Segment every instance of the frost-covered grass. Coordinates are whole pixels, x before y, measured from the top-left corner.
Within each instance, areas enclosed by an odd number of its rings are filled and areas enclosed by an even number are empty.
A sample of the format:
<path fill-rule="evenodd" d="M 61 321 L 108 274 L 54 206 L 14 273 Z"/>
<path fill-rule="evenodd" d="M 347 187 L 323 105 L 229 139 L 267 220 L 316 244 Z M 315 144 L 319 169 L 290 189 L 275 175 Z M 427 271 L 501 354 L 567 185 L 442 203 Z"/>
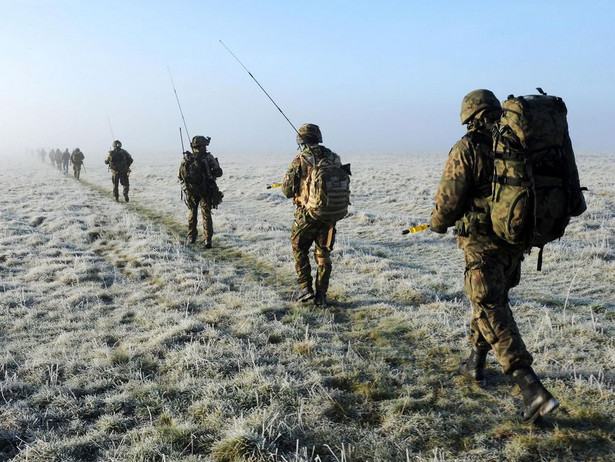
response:
<path fill-rule="evenodd" d="M 47 165 L 25 159 L 26 166 L 6 166 L 0 184 L 0 459 L 32 461 L 133 460 L 291 461 L 608 460 L 615 458 L 615 293 L 615 256 L 610 242 L 615 232 L 615 157 L 586 156 L 579 159 L 583 185 L 589 186 L 587 214 L 573 221 L 564 239 L 545 248 L 543 271 L 537 273 L 535 252 L 526 259 L 521 284 L 511 293 L 515 314 L 540 376 L 562 405 L 542 426 L 528 427 L 517 422 L 520 394 L 491 357 L 488 364 L 490 386 L 482 391 L 457 374 L 458 361 L 467 351 L 465 340 L 470 309 L 462 285 L 462 256 L 452 237 L 425 232 L 403 237 L 400 230 L 427 220 L 444 160 L 421 156 L 344 159 L 353 163 L 353 204 L 351 216 L 339 223 L 330 296 L 336 305 L 320 310 L 293 302 L 294 274 L 289 238 L 293 206 L 278 190 L 265 190 L 265 184 L 281 180 L 287 161 L 221 162 L 226 174 L 219 183 L 226 197 L 214 216 L 214 249 L 185 244 L 187 210 L 180 199 L 176 173 L 179 159 L 145 161 L 135 154 L 130 204 L 113 202 L 110 179 L 99 158 L 88 160 L 80 183 Z"/>

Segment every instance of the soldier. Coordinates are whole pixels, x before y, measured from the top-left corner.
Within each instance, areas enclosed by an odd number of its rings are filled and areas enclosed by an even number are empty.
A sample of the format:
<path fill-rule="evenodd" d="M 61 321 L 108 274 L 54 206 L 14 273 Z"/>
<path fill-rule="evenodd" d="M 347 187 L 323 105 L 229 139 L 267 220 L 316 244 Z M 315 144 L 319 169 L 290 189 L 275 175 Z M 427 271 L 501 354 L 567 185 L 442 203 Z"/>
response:
<path fill-rule="evenodd" d="M 119 140 L 115 140 L 112 145 L 112 149 L 106 157 L 104 162 L 108 165 L 112 172 L 113 194 L 116 201 L 119 201 L 119 184 L 123 185 L 123 195 L 126 202 L 129 202 L 129 176 L 131 171 L 130 168 L 133 162 L 131 155 L 126 150 L 122 149 L 122 144 Z"/>
<path fill-rule="evenodd" d="M 224 194 L 219 191 L 216 181 L 223 173 L 217 158 L 207 151 L 207 147 L 210 143 L 211 137 L 193 136 L 191 143 L 193 152 L 185 152 L 179 170 L 178 177 L 181 182 L 186 205 L 189 209 L 188 238 L 191 243 L 195 243 L 198 234 L 197 227 L 199 205 L 202 214 L 205 245 L 208 249 L 212 247 L 213 226 L 212 215 L 212 208 L 216 208 L 221 202 Z"/>
<path fill-rule="evenodd" d="M 296 140 L 301 151 L 291 163 L 283 181 L 282 190 L 286 197 L 292 198 L 296 208 L 291 234 L 291 241 L 299 290 L 297 301 L 306 302 L 313 299 L 316 306 L 326 306 L 327 302 L 326 298 L 332 267 L 330 255 L 334 245 L 336 230 L 336 221 L 346 215 L 349 202 L 348 175 L 342 171 L 344 190 L 340 195 L 341 201 L 332 204 L 335 210 L 329 210 L 326 214 L 318 213 L 316 209 L 310 206 L 310 180 L 313 169 L 324 164 L 330 165 L 339 172 L 343 169 L 340 157 L 322 144 L 322 133 L 316 124 L 304 124 L 299 128 Z M 315 244 L 314 256 L 317 266 L 315 292 L 313 287 L 309 253 L 312 244 Z"/>
<path fill-rule="evenodd" d="M 62 169 L 64 174 L 68 173 L 69 162 L 70 160 L 71 155 L 67 147 L 64 152 L 62 154 Z"/>
<path fill-rule="evenodd" d="M 503 369 L 504 374 L 512 376 L 521 389 L 523 397 L 523 421 L 532 422 L 557 408 L 559 403 L 544 387 L 531 367 L 533 360 L 522 339 L 510 308 L 508 296 L 509 290 L 519 283 L 524 247 L 512 245 L 498 238 L 493 231 L 488 213 L 493 169 L 491 128 L 501 114 L 500 102 L 491 91 L 482 89 L 473 91 L 464 97 L 461 106 L 461 123 L 467 125 L 467 133 L 454 145 L 449 154 L 438 189 L 431 218 L 430 227 L 432 231 L 444 234 L 448 227 L 455 226 L 459 246 L 465 252 L 465 290 L 473 308 L 469 340 L 471 351 L 469 357 L 460 363 L 459 372 L 483 387 L 486 383 L 483 371 L 488 352 L 492 350 Z"/>
<path fill-rule="evenodd" d="M 55 159 L 56 167 L 60 170 L 62 170 L 62 152 L 59 148 L 55 150 Z"/>
<path fill-rule="evenodd" d="M 83 163 L 84 159 L 84 155 L 77 146 L 73 151 L 70 157 L 70 162 L 73 166 L 74 176 L 76 179 L 80 179 L 80 173 Z"/>

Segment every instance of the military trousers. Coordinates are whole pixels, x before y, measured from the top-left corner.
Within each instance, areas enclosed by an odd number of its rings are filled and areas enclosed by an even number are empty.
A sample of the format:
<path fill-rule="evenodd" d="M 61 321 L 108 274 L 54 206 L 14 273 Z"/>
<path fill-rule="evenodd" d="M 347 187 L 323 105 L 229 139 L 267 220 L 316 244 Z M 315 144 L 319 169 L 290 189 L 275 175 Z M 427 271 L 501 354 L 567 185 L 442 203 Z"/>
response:
<path fill-rule="evenodd" d="M 80 178 L 80 173 L 82 164 L 80 163 L 75 162 L 74 164 L 73 162 L 73 167 L 74 177 L 78 179 Z"/>
<path fill-rule="evenodd" d="M 113 170 L 112 171 L 113 194 L 116 199 L 119 197 L 119 185 L 121 184 L 123 187 L 123 193 L 124 197 L 127 197 L 129 192 L 129 177 L 128 172 L 120 172 Z"/>
<path fill-rule="evenodd" d="M 519 331 L 510 307 L 508 294 L 510 289 L 518 284 L 520 279 L 521 262 L 523 258 L 522 253 L 515 251 L 504 251 L 496 253 L 481 253 L 465 251 L 465 287 L 466 293 L 472 304 L 473 312 L 470 328 L 471 333 L 468 339 L 474 348 L 483 351 L 492 349 L 505 374 L 511 374 L 517 369 L 531 366 L 533 359 L 531 355 L 527 350 Z"/>
<path fill-rule="evenodd" d="M 332 266 L 330 255 L 334 245 L 336 232 L 335 224 L 328 223 L 313 219 L 303 209 L 298 209 L 295 214 L 295 218 L 291 233 L 291 242 L 297 276 L 297 281 L 300 288 L 311 287 L 313 282 L 309 254 L 311 246 L 315 244 L 314 256 L 317 267 L 315 291 L 325 295 L 328 289 Z"/>
<path fill-rule="evenodd" d="M 190 240 L 194 241 L 198 234 L 197 228 L 198 220 L 198 213 L 200 207 L 203 223 L 203 233 L 205 241 L 213 237 L 213 231 L 212 208 L 208 200 L 196 195 L 191 195 L 186 197 L 186 204 L 189 209 L 188 227 L 189 229 L 188 236 Z"/>

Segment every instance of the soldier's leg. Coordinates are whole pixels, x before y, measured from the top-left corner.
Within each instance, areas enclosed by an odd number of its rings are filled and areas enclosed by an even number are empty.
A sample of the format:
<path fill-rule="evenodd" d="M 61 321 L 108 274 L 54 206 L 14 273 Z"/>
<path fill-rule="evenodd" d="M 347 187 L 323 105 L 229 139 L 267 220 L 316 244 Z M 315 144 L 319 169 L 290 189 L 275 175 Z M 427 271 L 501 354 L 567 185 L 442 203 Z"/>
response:
<path fill-rule="evenodd" d="M 119 195 L 119 186 L 120 176 L 115 170 L 112 174 L 113 191 L 113 195 L 117 202 Z"/>
<path fill-rule="evenodd" d="M 314 241 L 317 229 L 315 229 L 312 220 L 304 214 L 299 211 L 295 215 L 295 219 L 292 227 L 291 236 L 291 242 L 297 277 L 300 292 L 298 298 L 302 301 L 306 301 L 313 298 L 313 293 L 311 269 L 309 258 L 309 251 L 311 246 Z"/>
<path fill-rule="evenodd" d="M 201 202 L 201 210 L 203 221 L 203 229 L 204 239 L 206 243 L 206 248 L 211 248 L 212 244 L 213 231 L 212 210 L 210 205 L 206 200 L 202 199 Z"/>
<path fill-rule="evenodd" d="M 523 341 L 509 305 L 508 291 L 518 283 L 520 274 L 521 255 L 508 253 L 500 254 L 490 254 L 466 252 L 465 286 L 467 295 L 473 306 L 473 315 L 470 340 L 473 347 L 480 351 L 490 346 L 501 365 L 505 374 L 512 374 L 516 369 L 529 367 L 533 360 Z"/>
<path fill-rule="evenodd" d="M 129 200 L 129 194 L 128 196 L 129 190 L 129 177 L 128 173 L 125 172 L 120 174 L 120 181 L 123 187 L 123 196 L 126 202 L 130 201 Z"/>
<path fill-rule="evenodd" d="M 186 196 L 186 204 L 189 208 L 188 227 L 188 238 L 190 242 L 195 243 L 198 233 L 197 229 L 199 201 L 191 196 Z"/>
<path fill-rule="evenodd" d="M 320 229 L 316 238 L 315 245 L 314 257 L 317 264 L 316 293 L 315 300 L 315 304 L 320 305 L 326 304 L 326 294 L 329 286 L 329 282 L 332 269 L 332 262 L 330 256 L 335 240 L 336 228 L 332 225 L 323 225 Z"/>

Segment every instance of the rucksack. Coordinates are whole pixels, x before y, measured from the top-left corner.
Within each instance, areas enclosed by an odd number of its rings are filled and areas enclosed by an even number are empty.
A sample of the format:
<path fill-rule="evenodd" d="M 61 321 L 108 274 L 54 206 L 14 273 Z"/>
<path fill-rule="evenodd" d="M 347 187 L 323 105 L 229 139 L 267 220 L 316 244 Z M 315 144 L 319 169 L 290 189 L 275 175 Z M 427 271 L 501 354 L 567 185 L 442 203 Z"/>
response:
<path fill-rule="evenodd" d="M 109 167 L 113 170 L 120 172 L 128 172 L 129 167 L 125 153 L 121 150 L 110 150 L 110 156 Z"/>
<path fill-rule="evenodd" d="M 212 208 L 216 208 L 222 201 L 224 194 L 220 191 L 214 178 L 207 178 L 207 174 L 204 169 L 208 168 L 200 162 L 194 154 L 187 151 L 184 155 L 184 161 L 180 164 L 179 176 L 183 189 L 187 196 L 195 196 L 203 198 L 207 200 Z M 206 158 L 203 162 L 207 162 Z"/>
<path fill-rule="evenodd" d="M 578 177 L 578 173 L 568 131 L 566 105 L 560 97 L 543 94 L 515 97 L 511 94 L 502 105 L 502 114 L 493 131 L 493 147 L 494 165 L 490 206 L 490 216 L 493 230 L 498 237 L 511 244 L 521 244 L 527 250 L 536 247 L 540 248 L 537 269 L 541 270 L 543 245 L 562 237 L 571 217 L 580 215 L 586 208 Z"/>
<path fill-rule="evenodd" d="M 179 178 L 187 189 L 191 191 L 198 191 L 204 187 L 205 179 L 205 174 L 195 155 L 191 153 L 186 153 L 184 156 L 184 160 L 180 166 Z"/>
<path fill-rule="evenodd" d="M 314 155 L 308 154 L 302 157 L 309 166 L 305 185 L 302 190 L 302 202 L 307 212 L 312 218 L 326 222 L 334 223 L 345 217 L 348 213 L 348 205 L 350 205 L 350 190 L 349 186 L 350 180 L 349 175 L 339 163 L 334 155 L 321 157 L 317 159 Z"/>

